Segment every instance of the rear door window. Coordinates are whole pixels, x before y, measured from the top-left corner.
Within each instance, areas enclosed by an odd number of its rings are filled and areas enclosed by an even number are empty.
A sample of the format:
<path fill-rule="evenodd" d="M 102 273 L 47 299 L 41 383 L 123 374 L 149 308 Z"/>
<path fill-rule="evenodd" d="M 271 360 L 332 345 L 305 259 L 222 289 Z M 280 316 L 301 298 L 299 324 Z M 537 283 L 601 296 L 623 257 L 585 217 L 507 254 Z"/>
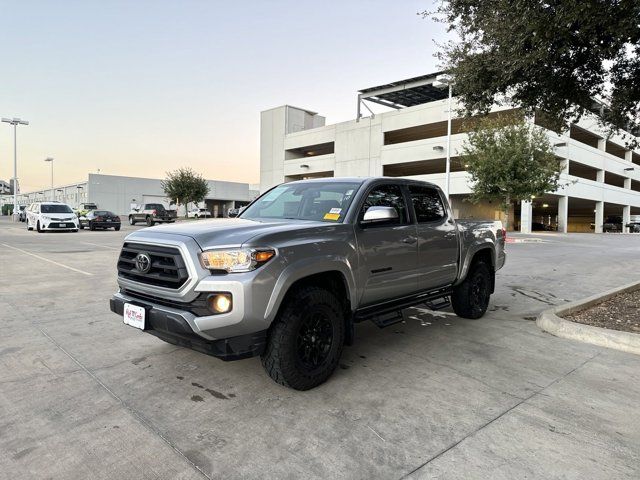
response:
<path fill-rule="evenodd" d="M 446 217 L 446 211 L 439 193 L 436 188 L 414 185 L 410 185 L 409 190 L 412 202 L 418 223 L 425 223 L 439 221 Z"/>

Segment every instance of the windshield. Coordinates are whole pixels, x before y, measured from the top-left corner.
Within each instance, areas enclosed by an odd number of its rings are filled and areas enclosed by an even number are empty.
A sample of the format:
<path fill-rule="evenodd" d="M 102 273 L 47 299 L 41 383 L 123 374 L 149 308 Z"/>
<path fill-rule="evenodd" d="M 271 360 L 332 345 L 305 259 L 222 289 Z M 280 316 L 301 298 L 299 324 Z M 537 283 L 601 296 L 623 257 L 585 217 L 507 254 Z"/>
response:
<path fill-rule="evenodd" d="M 239 217 L 249 219 L 288 219 L 322 221 L 335 223 L 342 221 L 355 194 L 360 186 L 360 183 L 338 182 L 308 182 L 295 184 L 282 184 L 267 192 L 259 198 L 242 212 Z"/>
<path fill-rule="evenodd" d="M 63 204 L 49 205 L 45 204 L 41 205 L 41 213 L 49 214 L 52 213 L 73 213 L 72 209 L 67 205 Z"/>

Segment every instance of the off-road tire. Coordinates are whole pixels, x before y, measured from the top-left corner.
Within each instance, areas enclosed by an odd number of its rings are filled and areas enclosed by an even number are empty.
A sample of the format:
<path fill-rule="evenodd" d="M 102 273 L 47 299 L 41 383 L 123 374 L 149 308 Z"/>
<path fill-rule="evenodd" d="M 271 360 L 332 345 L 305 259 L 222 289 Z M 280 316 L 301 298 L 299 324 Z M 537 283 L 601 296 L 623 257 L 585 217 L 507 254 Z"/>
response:
<path fill-rule="evenodd" d="M 147 216 L 146 219 L 146 223 L 149 227 L 153 226 L 155 222 L 154 221 L 151 216 Z"/>
<path fill-rule="evenodd" d="M 345 331 L 344 312 L 343 306 L 332 292 L 318 287 L 308 286 L 296 289 L 289 294 L 270 330 L 266 350 L 261 356 L 262 365 L 273 380 L 282 385 L 298 390 L 308 390 L 321 384 L 327 380 L 337 367 L 343 348 Z M 299 353 L 302 337 L 298 337 L 316 317 L 322 317 L 325 326 L 331 325 L 331 338 L 329 347 L 324 358 L 317 367 L 311 368 L 305 365 Z"/>
<path fill-rule="evenodd" d="M 477 319 L 483 316 L 488 308 L 491 292 L 491 275 L 490 266 L 486 263 L 482 261 L 476 261 L 471 266 L 464 281 L 454 288 L 451 300 L 454 312 L 460 317 L 470 319 Z"/>
<path fill-rule="evenodd" d="M 129 224 L 133 226 L 136 224 L 136 220 L 134 220 L 133 216 L 129 216 Z"/>

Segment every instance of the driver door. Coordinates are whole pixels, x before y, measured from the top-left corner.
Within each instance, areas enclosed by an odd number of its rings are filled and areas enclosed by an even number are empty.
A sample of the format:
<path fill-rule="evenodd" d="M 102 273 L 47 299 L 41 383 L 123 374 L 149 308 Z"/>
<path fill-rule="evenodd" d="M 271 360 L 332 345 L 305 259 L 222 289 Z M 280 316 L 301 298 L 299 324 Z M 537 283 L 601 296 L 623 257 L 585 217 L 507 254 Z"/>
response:
<path fill-rule="evenodd" d="M 382 184 L 372 187 L 360 207 L 356 234 L 360 267 L 360 278 L 365 279 L 360 305 L 365 306 L 408 295 L 417 291 L 419 278 L 417 239 L 417 227 L 411 221 L 402 185 L 397 184 Z M 393 207 L 398 214 L 397 218 L 363 225 L 362 220 L 367 209 L 373 206 Z"/>

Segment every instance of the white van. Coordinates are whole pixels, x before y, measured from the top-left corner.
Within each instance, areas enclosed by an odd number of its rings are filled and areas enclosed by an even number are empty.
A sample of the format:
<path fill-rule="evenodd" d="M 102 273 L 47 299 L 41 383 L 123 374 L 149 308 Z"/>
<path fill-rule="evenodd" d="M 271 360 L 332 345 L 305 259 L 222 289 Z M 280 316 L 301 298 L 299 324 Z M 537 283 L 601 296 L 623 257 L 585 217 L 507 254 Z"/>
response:
<path fill-rule="evenodd" d="M 26 217 L 27 229 L 31 230 L 35 229 L 39 232 L 50 231 L 70 231 L 77 232 L 79 228 L 79 222 L 78 218 L 69 205 L 58 202 L 35 202 L 26 209 Z"/>

